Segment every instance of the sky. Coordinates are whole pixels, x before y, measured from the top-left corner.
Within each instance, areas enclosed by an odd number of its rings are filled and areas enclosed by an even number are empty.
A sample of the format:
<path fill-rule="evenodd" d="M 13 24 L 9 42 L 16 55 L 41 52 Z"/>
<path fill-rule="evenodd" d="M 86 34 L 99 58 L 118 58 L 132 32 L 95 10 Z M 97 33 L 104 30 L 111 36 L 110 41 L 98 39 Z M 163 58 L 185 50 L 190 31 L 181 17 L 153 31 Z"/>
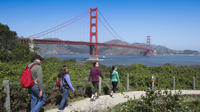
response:
<path fill-rule="evenodd" d="M 151 36 L 151 44 L 165 46 L 169 48 L 179 50 L 183 50 L 187 49 L 196 50 L 200 51 L 200 0 L 0 0 L 0 23 L 8 25 L 10 29 L 17 32 L 18 36 L 22 36 L 27 37 L 34 34 L 38 33 L 67 21 L 74 17 L 83 13 L 88 12 L 87 16 L 76 22 L 60 30 L 47 35 L 41 38 L 55 37 L 63 40 L 80 41 L 89 41 L 89 26 L 90 28 L 89 19 L 89 8 L 98 8 L 99 12 L 103 15 L 102 17 L 98 12 L 98 41 L 103 42 L 114 39 L 118 39 L 132 43 L 146 43 L 146 36 Z M 109 28 L 106 22 L 110 23 L 109 24 L 119 36 L 113 36 L 111 32 L 106 28 Z M 103 17 L 106 19 L 104 21 Z M 107 25 L 107 27 L 103 26 Z"/>

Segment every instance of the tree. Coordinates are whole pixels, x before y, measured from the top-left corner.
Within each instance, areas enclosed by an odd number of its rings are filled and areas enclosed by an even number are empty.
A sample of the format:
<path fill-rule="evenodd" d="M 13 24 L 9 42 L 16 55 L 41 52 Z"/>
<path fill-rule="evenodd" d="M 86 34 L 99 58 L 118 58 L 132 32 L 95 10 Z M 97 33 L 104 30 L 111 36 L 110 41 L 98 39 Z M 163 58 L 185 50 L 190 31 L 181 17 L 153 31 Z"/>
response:
<path fill-rule="evenodd" d="M 0 60 L 3 61 L 7 61 L 5 62 L 12 61 L 29 61 L 33 55 L 37 54 L 32 52 L 29 49 L 29 45 L 27 44 L 21 44 L 19 38 L 17 37 L 17 33 L 15 31 L 11 31 L 7 25 L 4 25 L 0 23 Z"/>
<path fill-rule="evenodd" d="M 12 49 L 17 43 L 17 33 L 13 31 L 10 31 L 9 27 L 6 25 L 4 25 L 0 23 L 0 49 L 3 50 L 9 50 L 7 51 L 11 50 L 12 50 Z"/>
<path fill-rule="evenodd" d="M 30 61 L 32 57 L 32 56 L 37 55 L 35 53 L 30 51 L 29 48 L 30 47 L 26 44 L 19 44 L 15 45 L 13 49 L 11 54 L 10 55 L 10 56 L 13 61 Z"/>

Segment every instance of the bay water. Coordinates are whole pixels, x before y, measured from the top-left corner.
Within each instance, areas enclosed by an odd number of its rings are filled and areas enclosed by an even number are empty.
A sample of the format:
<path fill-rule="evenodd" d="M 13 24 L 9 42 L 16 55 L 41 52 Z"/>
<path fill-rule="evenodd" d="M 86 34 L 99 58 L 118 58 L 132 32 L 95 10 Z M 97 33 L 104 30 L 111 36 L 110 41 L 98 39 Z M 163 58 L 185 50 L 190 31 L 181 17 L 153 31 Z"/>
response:
<path fill-rule="evenodd" d="M 182 65 L 200 65 L 200 56 L 123 56 L 105 55 L 99 55 L 99 59 L 100 59 L 99 63 L 105 65 L 111 66 L 112 65 L 124 65 L 139 64 L 143 64 L 149 66 L 160 66 L 164 64 Z M 44 57 L 56 57 L 60 59 L 73 59 L 77 61 L 81 61 L 82 62 L 87 61 L 89 55 L 85 54 L 79 54 L 75 55 L 44 55 Z"/>

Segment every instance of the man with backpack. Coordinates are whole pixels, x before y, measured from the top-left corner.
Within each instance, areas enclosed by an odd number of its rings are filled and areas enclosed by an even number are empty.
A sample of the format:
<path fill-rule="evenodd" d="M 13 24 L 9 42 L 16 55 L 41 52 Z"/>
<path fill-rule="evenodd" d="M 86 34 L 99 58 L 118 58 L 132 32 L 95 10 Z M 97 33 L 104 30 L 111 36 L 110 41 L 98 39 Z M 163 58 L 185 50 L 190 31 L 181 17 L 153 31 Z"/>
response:
<path fill-rule="evenodd" d="M 29 92 L 31 96 L 31 112 L 39 112 L 41 108 L 45 103 L 46 99 L 44 88 L 43 81 L 43 77 L 42 68 L 40 64 L 41 64 L 41 62 L 45 59 L 40 56 L 41 55 L 37 55 L 33 57 L 32 62 L 32 63 L 27 66 L 29 67 L 33 67 L 29 70 L 31 70 L 32 80 L 33 78 L 34 84 L 33 86 L 29 88 Z"/>

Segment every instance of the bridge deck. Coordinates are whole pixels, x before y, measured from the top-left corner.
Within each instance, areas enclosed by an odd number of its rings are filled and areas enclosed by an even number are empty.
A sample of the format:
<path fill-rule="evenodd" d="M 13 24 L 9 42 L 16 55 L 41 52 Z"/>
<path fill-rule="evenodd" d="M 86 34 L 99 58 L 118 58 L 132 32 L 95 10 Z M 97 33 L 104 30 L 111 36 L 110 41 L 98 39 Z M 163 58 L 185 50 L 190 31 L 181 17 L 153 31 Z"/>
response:
<path fill-rule="evenodd" d="M 85 45 L 89 46 L 92 45 L 103 46 L 114 47 L 118 47 L 133 48 L 147 50 L 151 50 L 149 49 L 144 47 L 138 46 L 129 45 L 117 44 L 102 43 L 93 43 L 81 41 L 69 41 L 57 40 L 53 40 L 39 39 L 34 39 L 34 41 L 38 44 L 61 44 L 76 45 Z M 28 39 L 21 39 L 21 41 L 28 42 Z"/>

